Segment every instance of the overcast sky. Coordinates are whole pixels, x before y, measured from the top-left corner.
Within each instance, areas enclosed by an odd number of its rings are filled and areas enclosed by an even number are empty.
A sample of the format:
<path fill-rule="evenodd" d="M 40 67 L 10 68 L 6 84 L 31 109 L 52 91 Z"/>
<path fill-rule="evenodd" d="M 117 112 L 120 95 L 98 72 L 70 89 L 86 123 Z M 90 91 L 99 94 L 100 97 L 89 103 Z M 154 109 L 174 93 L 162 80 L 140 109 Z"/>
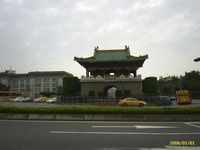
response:
<path fill-rule="evenodd" d="M 100 49 L 115 49 L 124 48 L 125 44 L 130 46 L 131 55 L 137 56 L 148 54 L 149 58 L 137 72 L 144 78 L 150 76 L 184 75 L 184 73 L 194 70 L 199 70 L 200 63 L 194 62 L 193 59 L 200 56 L 200 0 L 0 0 L 0 72 L 10 68 L 10 66 L 19 73 L 26 73 L 32 71 L 67 71 L 78 77 L 85 74 L 85 69 L 73 60 L 74 56 L 81 57 L 88 57 L 93 55 L 94 47 L 98 45 Z"/>

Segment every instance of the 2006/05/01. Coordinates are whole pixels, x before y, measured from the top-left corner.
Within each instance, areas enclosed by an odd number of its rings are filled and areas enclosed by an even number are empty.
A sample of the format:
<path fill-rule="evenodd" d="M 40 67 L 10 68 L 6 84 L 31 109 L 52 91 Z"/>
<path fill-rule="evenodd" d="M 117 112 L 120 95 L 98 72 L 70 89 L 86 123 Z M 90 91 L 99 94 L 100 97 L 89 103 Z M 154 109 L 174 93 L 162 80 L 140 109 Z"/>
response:
<path fill-rule="evenodd" d="M 192 141 L 183 141 L 177 140 L 173 140 L 169 142 L 169 145 L 172 146 L 195 146 L 195 141 L 190 140 Z"/>

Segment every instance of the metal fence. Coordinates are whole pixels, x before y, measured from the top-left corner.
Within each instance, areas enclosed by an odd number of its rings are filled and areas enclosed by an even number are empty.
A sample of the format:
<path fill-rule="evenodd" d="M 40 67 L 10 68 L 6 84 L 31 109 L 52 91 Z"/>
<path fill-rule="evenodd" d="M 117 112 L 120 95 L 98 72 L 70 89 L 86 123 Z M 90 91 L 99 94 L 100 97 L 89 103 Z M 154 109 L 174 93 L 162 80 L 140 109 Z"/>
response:
<path fill-rule="evenodd" d="M 69 104 L 87 105 L 118 105 L 119 101 L 120 100 L 125 98 L 123 97 L 115 98 L 115 99 L 104 97 L 92 97 L 76 96 L 72 97 L 74 96 L 67 96 L 69 97 L 65 96 L 67 97 L 60 97 L 60 98 L 59 102 Z M 144 101 L 149 105 L 156 105 L 158 101 L 158 97 L 156 96 L 133 96 L 136 98 L 140 100 Z"/>

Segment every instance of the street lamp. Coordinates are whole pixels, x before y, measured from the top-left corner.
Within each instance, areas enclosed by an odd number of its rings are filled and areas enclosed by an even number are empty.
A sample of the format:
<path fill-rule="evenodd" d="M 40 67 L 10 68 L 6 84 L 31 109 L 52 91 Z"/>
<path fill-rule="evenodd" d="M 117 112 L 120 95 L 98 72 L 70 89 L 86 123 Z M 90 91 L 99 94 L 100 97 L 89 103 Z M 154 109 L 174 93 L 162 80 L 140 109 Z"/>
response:
<path fill-rule="evenodd" d="M 194 62 L 199 62 L 200 61 L 200 57 L 199 57 L 195 59 L 194 58 Z"/>
<path fill-rule="evenodd" d="M 180 76 L 180 90 L 182 90 L 182 76 Z"/>

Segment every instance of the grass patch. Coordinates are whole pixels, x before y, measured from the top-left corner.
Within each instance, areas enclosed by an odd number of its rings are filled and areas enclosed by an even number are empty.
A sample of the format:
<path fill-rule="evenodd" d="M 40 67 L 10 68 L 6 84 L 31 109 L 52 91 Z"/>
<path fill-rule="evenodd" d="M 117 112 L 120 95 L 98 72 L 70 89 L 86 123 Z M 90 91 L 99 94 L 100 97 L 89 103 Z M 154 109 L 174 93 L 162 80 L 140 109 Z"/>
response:
<path fill-rule="evenodd" d="M 158 106 L 146 107 L 139 108 L 137 107 L 130 107 L 126 108 L 117 106 L 68 106 L 48 107 L 50 108 L 44 107 L 25 107 L 7 106 L 0 106 L 0 113 L 22 113 L 41 114 L 200 114 L 200 106 L 186 107 L 156 107 Z"/>

